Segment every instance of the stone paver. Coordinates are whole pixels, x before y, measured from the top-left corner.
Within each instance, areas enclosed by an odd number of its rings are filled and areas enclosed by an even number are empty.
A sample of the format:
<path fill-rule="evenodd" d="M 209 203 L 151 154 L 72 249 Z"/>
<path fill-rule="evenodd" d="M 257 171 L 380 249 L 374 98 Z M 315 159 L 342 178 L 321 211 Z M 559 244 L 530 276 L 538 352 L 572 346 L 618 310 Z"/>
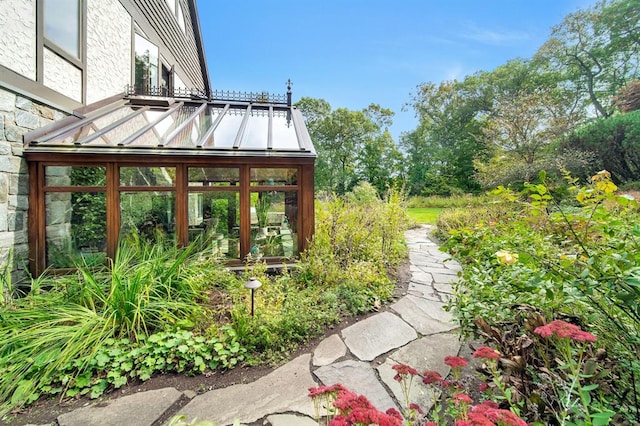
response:
<path fill-rule="evenodd" d="M 57 419 L 60 426 L 102 426 L 106 424 L 112 426 L 151 425 L 162 417 L 165 412 L 182 397 L 183 393 L 173 388 L 164 388 L 130 395 L 115 399 L 107 403 L 94 404 L 71 412 L 60 415 Z"/>
<path fill-rule="evenodd" d="M 443 303 L 418 297 L 408 294 L 390 307 L 401 316 L 403 320 L 410 324 L 415 330 L 424 335 L 439 333 L 449 331 L 458 327 L 452 320 L 451 314 L 443 310 Z"/>
<path fill-rule="evenodd" d="M 341 331 L 345 343 L 351 352 L 359 359 L 365 361 L 370 361 L 383 354 L 391 350 L 402 346 L 418 337 L 416 331 L 403 320 L 389 312 L 382 312 L 350 326 Z"/>
<path fill-rule="evenodd" d="M 287 414 L 278 414 L 274 415 L 267 416 L 266 420 L 263 425 L 278 426 L 318 426 L 318 423 L 310 417 L 297 415 Z"/>
<path fill-rule="evenodd" d="M 210 391 L 196 397 L 178 412 L 187 416 L 187 421 L 192 421 L 194 418 L 213 421 L 217 426 L 231 425 L 236 419 L 243 423 L 251 423 L 263 418 L 265 414 L 295 412 L 314 417 L 313 403 L 308 396 L 308 388 L 316 386 L 309 370 L 311 354 L 304 354 L 284 365 L 267 375 L 250 384 L 240 384 Z"/>
<path fill-rule="evenodd" d="M 313 366 L 322 366 L 327 365 L 346 355 L 347 349 L 346 345 L 343 342 L 339 335 L 334 334 L 321 341 L 314 351 L 313 356 Z"/>
<path fill-rule="evenodd" d="M 319 378 L 324 385 L 328 386 L 339 383 L 345 386 L 351 391 L 364 396 L 379 410 L 385 411 L 389 408 L 398 408 L 386 390 L 378 380 L 374 370 L 369 363 L 350 360 L 341 362 L 322 367 L 315 371 L 315 375 Z"/>

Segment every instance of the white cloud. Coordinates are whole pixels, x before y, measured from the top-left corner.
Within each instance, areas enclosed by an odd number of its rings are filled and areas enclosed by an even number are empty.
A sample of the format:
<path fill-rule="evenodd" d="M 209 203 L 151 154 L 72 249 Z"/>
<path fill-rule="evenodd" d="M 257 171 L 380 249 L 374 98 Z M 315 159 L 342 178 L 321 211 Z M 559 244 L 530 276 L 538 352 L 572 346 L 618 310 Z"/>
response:
<path fill-rule="evenodd" d="M 507 45 L 512 43 L 530 39 L 530 35 L 528 33 L 521 31 L 503 31 L 491 29 L 481 28 L 472 23 L 468 23 L 461 33 L 462 38 L 482 43 L 496 45 Z"/>

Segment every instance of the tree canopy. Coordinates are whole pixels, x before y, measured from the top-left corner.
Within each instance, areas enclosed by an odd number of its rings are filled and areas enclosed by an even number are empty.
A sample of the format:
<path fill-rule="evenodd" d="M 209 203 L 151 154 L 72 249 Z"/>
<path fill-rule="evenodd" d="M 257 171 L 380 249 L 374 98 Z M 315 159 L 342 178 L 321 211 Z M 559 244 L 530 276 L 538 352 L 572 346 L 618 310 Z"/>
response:
<path fill-rule="evenodd" d="M 381 194 L 392 185 L 403 185 L 412 195 L 449 194 L 477 191 L 496 185 L 534 180 L 541 170 L 546 170 L 549 176 L 559 176 L 567 172 L 577 176 L 589 176 L 601 169 L 608 169 L 617 182 L 640 180 L 640 169 L 637 138 L 640 115 L 632 113 L 640 108 L 640 9 L 636 0 L 603 0 L 590 7 L 567 15 L 563 21 L 551 29 L 549 38 L 532 58 L 516 58 L 492 70 L 475 72 L 461 80 L 420 83 L 406 105 L 416 113 L 418 126 L 394 141 L 388 130 L 392 122 L 393 112 L 376 104 L 358 111 L 332 107 L 322 99 L 303 98 L 296 104 L 304 116 L 318 152 L 316 186 L 322 190 L 344 193 L 360 182 L 370 182 Z"/>

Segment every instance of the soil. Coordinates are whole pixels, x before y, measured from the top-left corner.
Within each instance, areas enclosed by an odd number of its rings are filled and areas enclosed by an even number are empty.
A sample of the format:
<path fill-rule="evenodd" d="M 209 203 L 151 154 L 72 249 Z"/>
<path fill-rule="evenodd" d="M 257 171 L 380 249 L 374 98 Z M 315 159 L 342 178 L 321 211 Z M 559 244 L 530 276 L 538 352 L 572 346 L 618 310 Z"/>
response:
<path fill-rule="evenodd" d="M 107 394 L 96 400 L 92 400 L 86 397 L 62 400 L 55 398 L 42 398 L 26 408 L 13 414 L 10 422 L 0 424 L 23 425 L 57 425 L 57 416 L 91 404 L 105 403 L 113 399 L 139 392 L 169 387 L 182 391 L 192 391 L 198 394 L 215 389 L 224 388 L 235 384 L 250 383 L 273 371 L 278 366 L 270 365 L 260 365 L 258 366 L 242 366 L 223 372 L 215 371 L 191 377 L 179 374 L 165 374 L 155 376 L 144 382 L 132 382 L 119 389 Z M 389 304 L 380 306 L 376 311 L 357 316 L 343 318 L 341 322 L 330 328 L 326 329 L 324 334 L 309 341 L 290 354 L 288 361 L 302 354 L 312 352 L 321 340 L 332 334 L 338 333 L 343 329 L 374 314 L 387 310 L 390 304 L 406 294 L 411 275 L 408 262 L 398 268 L 395 274 L 397 283 L 393 300 Z M 461 356 L 470 350 L 463 346 Z M 467 381 L 474 379 L 469 376 Z"/>

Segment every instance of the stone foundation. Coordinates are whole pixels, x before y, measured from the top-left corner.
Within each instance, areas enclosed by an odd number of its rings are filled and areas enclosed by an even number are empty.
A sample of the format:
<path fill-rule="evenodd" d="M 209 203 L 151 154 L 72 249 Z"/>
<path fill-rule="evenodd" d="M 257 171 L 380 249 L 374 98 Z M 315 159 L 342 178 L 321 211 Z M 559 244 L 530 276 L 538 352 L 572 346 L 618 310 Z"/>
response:
<path fill-rule="evenodd" d="M 20 279 L 26 276 L 25 270 L 28 265 L 28 207 L 29 179 L 27 163 L 23 156 L 23 134 L 63 118 L 65 114 L 57 110 L 1 87 L 0 88 L 0 268 L 4 263 L 10 250 L 13 249 L 14 255 L 13 275 L 14 280 Z"/>

